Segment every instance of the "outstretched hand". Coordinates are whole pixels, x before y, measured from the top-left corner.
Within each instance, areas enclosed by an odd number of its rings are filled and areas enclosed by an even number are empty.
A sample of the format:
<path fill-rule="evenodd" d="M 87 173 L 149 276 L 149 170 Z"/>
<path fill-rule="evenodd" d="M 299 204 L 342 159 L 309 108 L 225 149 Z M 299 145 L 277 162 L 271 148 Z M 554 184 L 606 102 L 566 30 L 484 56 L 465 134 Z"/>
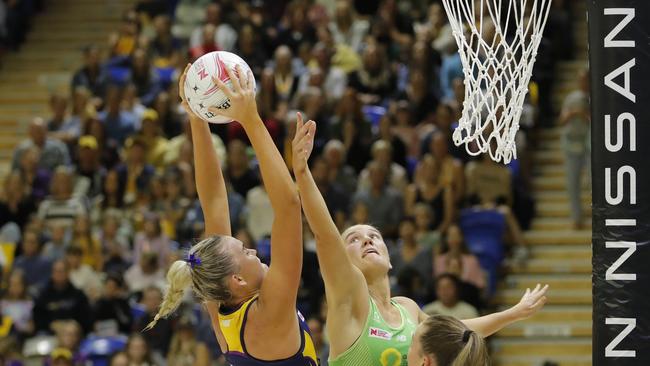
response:
<path fill-rule="evenodd" d="M 527 289 L 525 293 L 522 297 L 519 303 L 512 307 L 511 310 L 517 320 L 524 320 L 536 314 L 545 304 L 547 300 L 546 293 L 549 287 L 547 284 L 543 287 L 539 284 L 538 284 L 533 290 Z"/>
<path fill-rule="evenodd" d="M 179 83 L 178 88 L 180 97 L 182 102 L 181 104 L 185 111 L 188 115 L 191 121 L 202 121 L 202 118 L 201 118 L 193 112 L 188 103 L 185 96 L 185 92 L 184 87 L 187 73 L 192 64 L 189 62 L 181 75 L 179 79 Z"/>
<path fill-rule="evenodd" d="M 226 85 L 223 81 L 218 78 L 212 77 L 213 81 L 227 97 L 229 101 L 229 107 L 224 109 L 213 106 L 208 108 L 209 111 L 217 115 L 221 115 L 237 121 L 244 125 L 250 122 L 255 121 L 258 117 L 256 102 L 255 98 L 254 77 L 251 71 L 244 73 L 240 65 L 236 65 L 236 73 L 232 71 L 229 67 L 225 68 L 232 84 L 232 89 Z"/>
<path fill-rule="evenodd" d="M 293 169 L 295 173 L 304 172 L 307 168 L 307 162 L 313 148 L 313 144 L 316 128 L 316 124 L 312 119 L 306 123 L 303 123 L 303 119 L 301 113 L 297 112 L 296 130 L 294 138 L 292 142 L 292 157 Z"/>

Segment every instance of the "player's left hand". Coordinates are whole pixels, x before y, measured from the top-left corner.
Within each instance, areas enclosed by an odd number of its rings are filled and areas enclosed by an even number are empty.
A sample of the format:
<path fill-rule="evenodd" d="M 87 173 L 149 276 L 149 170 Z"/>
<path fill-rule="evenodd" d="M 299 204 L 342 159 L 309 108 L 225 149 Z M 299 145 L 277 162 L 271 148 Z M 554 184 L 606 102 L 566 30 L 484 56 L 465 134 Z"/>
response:
<path fill-rule="evenodd" d="M 316 129 L 316 123 L 311 120 L 304 124 L 302 116 L 299 112 L 297 118 L 296 130 L 294 138 L 292 142 L 292 166 L 295 173 L 303 173 L 307 168 L 307 162 L 313 148 L 314 137 Z"/>
<path fill-rule="evenodd" d="M 545 304 L 547 300 L 546 293 L 549 287 L 547 284 L 543 287 L 539 284 L 538 284 L 533 290 L 527 289 L 525 293 L 522 297 L 519 303 L 514 306 L 510 309 L 513 313 L 516 320 L 521 320 L 529 318 L 538 312 Z"/>
<path fill-rule="evenodd" d="M 221 115 L 232 119 L 244 124 L 255 121 L 259 117 L 255 98 L 254 77 L 251 71 L 246 72 L 237 64 L 235 73 L 228 66 L 226 69 L 232 84 L 232 89 L 226 85 L 219 78 L 212 77 L 213 82 L 220 88 L 229 99 L 230 106 L 224 109 L 220 109 L 214 106 L 208 108 L 209 111 L 217 115 Z"/>

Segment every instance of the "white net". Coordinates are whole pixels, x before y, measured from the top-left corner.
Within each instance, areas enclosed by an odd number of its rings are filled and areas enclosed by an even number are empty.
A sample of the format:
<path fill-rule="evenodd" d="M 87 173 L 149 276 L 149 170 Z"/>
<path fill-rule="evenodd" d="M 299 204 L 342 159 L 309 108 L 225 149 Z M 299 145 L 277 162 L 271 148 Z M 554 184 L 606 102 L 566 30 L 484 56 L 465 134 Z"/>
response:
<path fill-rule="evenodd" d="M 493 160 L 507 163 L 516 156 L 515 136 L 519 128 L 519 120 L 527 92 L 543 30 L 549 13 L 551 0 L 442 0 L 458 46 L 464 73 L 465 96 L 462 115 L 453 137 L 455 144 L 466 143 L 466 150 L 472 155 L 488 152 Z"/>

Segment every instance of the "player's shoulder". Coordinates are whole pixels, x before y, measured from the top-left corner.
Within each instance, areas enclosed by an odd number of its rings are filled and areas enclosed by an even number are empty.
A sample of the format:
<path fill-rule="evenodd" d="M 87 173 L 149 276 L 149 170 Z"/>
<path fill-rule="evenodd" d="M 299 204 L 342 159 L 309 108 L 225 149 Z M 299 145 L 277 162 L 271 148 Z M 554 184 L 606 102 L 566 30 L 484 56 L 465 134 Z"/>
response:
<path fill-rule="evenodd" d="M 401 296 L 394 296 L 396 297 L 392 297 L 392 300 L 405 307 L 409 310 L 419 310 L 419 307 L 415 301 L 407 297 Z"/>

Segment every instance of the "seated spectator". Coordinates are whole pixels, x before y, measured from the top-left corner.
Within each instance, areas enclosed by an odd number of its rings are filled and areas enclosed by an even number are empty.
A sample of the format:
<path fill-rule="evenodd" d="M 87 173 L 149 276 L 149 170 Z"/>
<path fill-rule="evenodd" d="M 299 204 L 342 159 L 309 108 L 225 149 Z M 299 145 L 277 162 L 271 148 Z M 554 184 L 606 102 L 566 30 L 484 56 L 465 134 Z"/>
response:
<path fill-rule="evenodd" d="M 130 361 L 128 356 L 126 352 L 122 351 L 120 351 L 111 356 L 109 363 L 109 366 L 130 366 Z"/>
<path fill-rule="evenodd" d="M 426 155 L 420 162 L 417 167 L 413 183 L 406 189 L 405 210 L 407 215 L 415 215 L 414 209 L 416 203 L 425 203 L 430 206 L 432 214 L 432 223 L 429 229 L 440 232 L 444 232 L 453 219 L 454 209 L 453 195 L 449 176 L 444 176 L 435 164 L 434 159 L 431 155 Z"/>
<path fill-rule="evenodd" d="M 461 272 L 454 274 L 458 275 L 459 279 L 472 285 L 482 291 L 486 288 L 487 283 L 486 276 L 480 265 L 477 257 L 470 252 L 465 243 L 461 229 L 458 225 L 452 224 L 447 231 L 443 241 L 440 253 L 435 257 L 434 264 L 434 276 L 438 276 L 451 271 L 450 265 L 453 260 L 459 260 Z"/>
<path fill-rule="evenodd" d="M 117 170 L 112 169 L 107 171 L 103 178 L 101 185 L 102 191 L 99 195 L 92 200 L 91 216 L 93 225 L 99 225 L 104 215 L 105 211 L 110 210 L 122 213 L 124 213 L 125 205 L 124 201 L 126 185 L 122 180 Z"/>
<path fill-rule="evenodd" d="M 455 100 L 455 96 L 453 82 L 456 79 L 462 79 L 464 78 L 462 62 L 461 59 L 456 42 L 448 43 L 448 48 L 442 52 L 442 62 L 439 73 L 440 73 L 440 85 L 442 92 L 441 99 L 446 102 Z"/>
<path fill-rule="evenodd" d="M 427 17 L 423 22 L 416 25 L 415 29 L 418 39 L 429 41 L 431 41 L 434 49 L 441 54 L 455 45 L 455 40 L 453 36 L 453 32 L 451 26 L 447 20 L 447 17 L 444 9 L 441 3 L 434 2 L 428 7 Z"/>
<path fill-rule="evenodd" d="M 38 213 L 38 218 L 44 223 L 48 225 L 60 225 L 68 227 L 72 227 L 77 217 L 87 215 L 87 208 L 81 197 L 76 197 L 72 196 L 73 183 L 72 180 L 72 175 L 68 168 L 59 166 L 53 174 L 50 189 L 50 196 L 39 204 Z"/>
<path fill-rule="evenodd" d="M 51 262 L 64 259 L 66 250 L 70 244 L 70 235 L 69 233 L 73 227 L 60 223 L 55 223 L 53 224 L 49 224 L 47 228 L 50 235 L 50 240 L 43 245 L 42 256 L 46 259 Z"/>
<path fill-rule="evenodd" d="M 24 151 L 21 155 L 19 162 L 19 166 L 14 170 L 19 172 L 23 180 L 28 191 L 28 194 L 34 201 L 39 202 L 49 194 L 49 189 L 51 177 L 51 172 L 46 169 L 37 167 L 40 159 L 41 149 L 36 146 L 32 146 Z"/>
<path fill-rule="evenodd" d="M 172 337 L 168 353 L 166 358 L 168 365 L 188 366 L 206 366 L 210 365 L 210 353 L 206 345 L 197 339 L 195 330 L 198 326 L 198 322 L 192 314 L 183 314 L 179 320 L 175 328 L 175 332 Z"/>
<path fill-rule="evenodd" d="M 47 284 L 51 271 L 51 262 L 40 255 L 41 251 L 39 233 L 32 229 L 28 229 L 23 232 L 21 247 L 23 253 L 17 257 L 13 264 L 14 271 L 19 270 L 23 273 L 27 290 L 30 295 L 38 294 L 43 287 Z"/>
<path fill-rule="evenodd" d="M 141 128 L 141 124 L 142 116 L 146 109 L 147 109 L 141 102 L 138 98 L 137 87 L 132 83 L 127 83 L 123 90 L 122 103 L 123 110 L 128 113 L 134 115 L 136 120 L 135 129 L 138 130 Z"/>
<path fill-rule="evenodd" d="M 389 112 L 384 116 L 390 118 L 391 122 L 392 133 L 401 140 L 405 147 L 408 147 L 404 153 L 406 155 L 404 161 L 406 160 L 406 156 L 413 158 L 419 157 L 419 151 L 417 141 L 418 137 L 416 128 L 414 126 L 413 113 L 407 101 L 405 100 L 401 100 L 391 104 L 389 108 Z"/>
<path fill-rule="evenodd" d="M 253 237 L 256 242 L 270 236 L 274 217 L 269 197 L 263 184 L 261 184 L 249 190 L 246 196 L 246 205 L 248 212 L 246 219 L 246 227 Z"/>
<path fill-rule="evenodd" d="M 80 259 L 82 264 L 86 265 L 96 271 L 101 271 L 103 264 L 102 250 L 99 242 L 92 234 L 89 219 L 85 216 L 77 218 L 74 226 L 72 238 L 72 245 L 81 249 L 81 255 Z"/>
<path fill-rule="evenodd" d="M 126 140 L 126 145 L 132 145 L 134 139 L 140 139 L 146 145 L 145 158 L 146 163 L 155 168 L 164 168 L 164 156 L 166 153 L 168 141 L 162 134 L 162 129 L 159 122 L 158 113 L 152 109 L 146 109 L 142 115 L 141 128 L 137 133 Z"/>
<path fill-rule="evenodd" d="M 401 222 L 399 228 L 399 238 L 396 243 L 396 245 L 389 248 L 390 260 L 392 266 L 391 277 L 399 278 L 403 271 L 409 268 L 417 271 L 422 282 L 422 286 L 425 292 L 430 292 L 432 285 L 430 279 L 433 272 L 433 252 L 432 248 L 423 246 L 417 242 L 416 238 L 415 223 L 414 219 L 410 217 L 406 217 Z M 396 288 L 399 293 L 404 293 L 406 289 Z"/>
<path fill-rule="evenodd" d="M 357 52 L 361 52 L 364 39 L 369 29 L 369 24 L 367 20 L 357 17 L 356 13 L 350 2 L 337 0 L 333 21 L 330 22 L 329 27 L 332 33 L 334 40 L 337 44 L 345 44 Z"/>
<path fill-rule="evenodd" d="M 284 45 L 277 48 L 274 54 L 274 66 L 271 71 L 273 76 L 274 84 L 274 94 L 280 102 L 290 102 L 294 98 L 299 86 L 299 79 L 300 75 L 298 71 L 294 69 L 292 61 L 293 59 L 293 54 L 290 48 Z"/>
<path fill-rule="evenodd" d="M 0 316 L 7 317 L 11 319 L 12 328 L 10 334 L 15 336 L 21 341 L 25 339 L 33 333 L 35 329 L 32 314 L 34 302 L 28 292 L 25 274 L 22 270 L 18 269 L 9 274 L 8 285 L 6 291 L 0 299 Z"/>
<path fill-rule="evenodd" d="M 218 46 L 220 50 L 231 52 L 233 51 L 237 40 L 237 32 L 229 25 L 223 21 L 223 17 L 221 4 L 217 3 L 210 3 L 205 10 L 205 24 L 210 24 L 216 28 L 216 31 L 213 36 L 214 38 L 214 43 Z M 192 32 L 189 45 L 190 49 L 194 48 L 204 43 L 204 35 L 205 35 L 203 26 L 199 26 Z"/>
<path fill-rule="evenodd" d="M 107 143 L 122 146 L 125 140 L 136 131 L 137 120 L 135 115 L 125 110 L 122 104 L 124 90 L 117 86 L 110 86 L 107 90 L 105 102 L 105 110 L 99 113 L 97 117 L 103 126 Z M 97 141 L 104 141 L 102 138 Z"/>
<path fill-rule="evenodd" d="M 429 150 L 433 157 L 436 167 L 442 175 L 450 179 L 450 183 L 453 190 L 453 195 L 454 201 L 457 205 L 461 201 L 465 193 L 465 175 L 463 171 L 463 167 L 462 162 L 451 155 L 449 149 L 449 140 L 447 135 L 443 133 L 434 133 L 430 143 Z"/>
<path fill-rule="evenodd" d="M 70 365 L 77 365 L 83 362 L 83 356 L 79 354 L 79 347 L 82 339 L 83 331 L 78 322 L 74 320 L 64 320 L 60 321 L 56 321 L 52 326 L 57 339 L 58 350 L 68 351 L 71 356 L 70 361 Z M 56 351 L 52 353 L 56 353 Z"/>
<path fill-rule="evenodd" d="M 164 68 L 173 66 L 177 62 L 177 58 L 181 55 L 178 54 L 182 45 L 179 39 L 173 36 L 171 29 L 171 20 L 168 15 L 159 15 L 154 18 L 155 37 L 149 41 L 149 48 L 153 62 L 153 65 L 158 68 Z"/>
<path fill-rule="evenodd" d="M 110 273 L 117 273 L 122 274 L 128 269 L 132 255 L 129 243 L 128 234 L 125 233 L 126 230 L 125 225 L 120 225 L 120 223 L 125 221 L 117 211 L 109 211 L 103 217 L 101 229 L 98 236 L 104 259 L 103 264 L 103 272 Z"/>
<path fill-rule="evenodd" d="M 311 56 L 316 65 L 309 65 L 309 69 L 318 69 L 322 76 L 322 83 L 320 86 L 325 94 L 325 101 L 329 105 L 338 102 L 343 95 L 346 88 L 347 80 L 347 75 L 339 68 L 332 65 L 332 58 L 334 54 L 334 50 L 324 43 L 318 42 L 312 49 Z M 299 93 L 303 93 L 309 86 L 309 73 L 304 73 L 300 79 Z M 314 119 L 313 115 L 307 114 L 310 118 Z"/>
<path fill-rule="evenodd" d="M 152 252 L 157 254 L 158 264 L 159 268 L 166 268 L 172 252 L 172 242 L 162 231 L 161 222 L 160 218 L 157 214 L 151 213 L 146 213 L 144 219 L 143 226 L 143 230 L 136 232 L 133 245 L 134 249 L 133 263 L 139 263 L 143 253 L 148 253 Z"/>
<path fill-rule="evenodd" d="M 511 171 L 506 167 L 493 161 L 487 154 L 482 154 L 478 161 L 469 162 L 465 169 L 467 183 L 468 181 L 466 194 L 469 202 L 478 205 L 485 205 L 493 207 L 495 205 L 512 205 Z"/>
<path fill-rule="evenodd" d="M 405 91 L 397 97 L 399 99 L 407 101 L 409 110 L 412 120 L 412 126 L 426 120 L 436 109 L 438 102 L 437 98 L 434 96 L 430 87 L 430 82 L 423 71 L 416 69 L 412 69 L 409 74 L 408 84 L 406 86 Z"/>
<path fill-rule="evenodd" d="M 406 168 L 408 167 L 407 160 L 407 146 L 402 139 L 402 138 L 397 135 L 393 127 L 395 121 L 392 115 L 386 114 L 379 119 L 378 134 L 377 139 L 385 141 L 390 145 L 392 160 L 401 166 Z"/>
<path fill-rule="evenodd" d="M 363 51 L 362 62 L 362 68 L 351 73 L 348 78 L 348 85 L 359 93 L 359 98 L 363 104 L 381 104 L 384 99 L 394 92 L 396 84 L 396 80 L 390 68 L 386 64 L 387 57 L 385 49 L 380 45 L 369 43 Z"/>
<path fill-rule="evenodd" d="M 150 348 L 147 343 L 144 336 L 138 331 L 131 334 L 127 342 L 126 351 L 128 358 L 128 366 L 152 366 L 157 364 L 153 361 L 151 353 Z M 154 330 L 158 328 L 157 325 Z"/>
<path fill-rule="evenodd" d="M 108 45 L 110 50 L 110 57 L 129 56 L 133 53 L 139 42 L 138 38 L 140 30 L 140 25 L 137 18 L 137 13 L 132 10 L 128 10 L 124 15 L 118 31 L 113 33 L 109 37 Z"/>
<path fill-rule="evenodd" d="M 173 334 L 173 325 L 171 319 L 160 319 L 155 327 L 146 331 L 146 344 L 152 353 L 157 353 L 159 357 L 163 357 L 168 354 L 170 344 Z M 160 289 L 155 287 L 148 287 L 143 291 L 141 303 L 144 307 L 145 313 L 142 317 L 136 320 L 134 324 L 134 332 L 141 332 L 153 319 L 157 313 L 163 299 L 163 295 Z M 127 351 L 131 347 L 127 345 Z"/>
<path fill-rule="evenodd" d="M 182 156 L 182 152 L 185 148 L 189 152 L 191 152 L 192 141 L 191 126 L 188 118 L 185 117 L 181 120 L 183 133 L 170 139 L 168 143 L 164 159 L 164 164 L 167 166 L 171 165 L 179 161 Z M 226 158 L 226 149 L 223 140 L 218 136 L 214 134 L 211 134 L 213 145 L 216 151 L 219 161 L 222 166 L 227 165 L 225 164 Z"/>
<path fill-rule="evenodd" d="M 66 165 L 70 164 L 70 157 L 67 148 L 64 143 L 59 140 L 47 137 L 47 128 L 44 120 L 39 117 L 34 117 L 30 123 L 28 131 L 29 138 L 21 142 L 16 148 L 13 155 L 12 165 L 12 169 L 18 169 L 23 154 L 28 150 L 34 146 L 38 147 L 41 153 L 39 157 L 38 167 L 51 171 L 60 165 Z"/>
<path fill-rule="evenodd" d="M 52 115 L 46 123 L 47 129 L 51 137 L 55 137 L 50 133 L 59 131 L 66 121 L 68 117 L 67 111 L 68 109 L 68 97 L 60 93 L 55 93 L 50 96 L 49 105 Z M 55 138 L 61 141 L 68 142 L 63 140 L 58 137 Z"/>
<path fill-rule="evenodd" d="M 169 139 L 183 133 L 182 128 L 183 128 L 181 115 L 178 110 L 178 104 L 176 104 L 175 98 L 172 98 L 168 92 L 163 91 L 157 96 L 152 107 L 158 114 L 158 124 L 162 130 L 162 134 L 165 138 Z"/>
<path fill-rule="evenodd" d="M 328 166 L 325 160 L 320 157 L 318 157 L 313 160 L 311 169 L 312 175 L 317 186 L 323 197 L 332 217 L 340 230 L 344 229 L 348 214 L 349 202 L 351 195 L 347 193 L 335 182 L 330 181 L 328 174 Z"/>
<path fill-rule="evenodd" d="M 189 53 L 192 60 L 196 60 L 203 55 L 208 53 L 218 51 L 220 50 L 215 40 L 216 36 L 217 28 L 212 24 L 208 23 L 203 25 L 203 29 L 202 42 L 198 45 L 194 47 L 190 48 Z"/>
<path fill-rule="evenodd" d="M 260 80 L 265 64 L 268 58 L 265 47 L 261 44 L 260 39 L 264 36 L 260 35 L 256 35 L 254 27 L 250 24 L 247 23 L 242 25 L 238 32 L 239 36 L 237 42 L 237 46 L 234 52 L 244 59 L 252 70 L 256 80 Z"/>
<path fill-rule="evenodd" d="M 388 238 L 393 237 L 397 234 L 397 230 L 402 214 L 403 201 L 400 193 L 387 185 L 387 177 L 388 171 L 384 166 L 375 161 L 368 164 L 368 172 L 371 184 L 369 188 L 360 190 L 354 195 L 353 202 L 362 202 L 368 207 L 369 217 L 369 221 L 379 229 Z"/>
<path fill-rule="evenodd" d="M 440 243 L 441 233 L 437 231 L 431 230 L 433 220 L 431 207 L 426 203 L 421 202 L 415 204 L 413 210 L 413 214 L 415 225 L 415 237 L 417 242 L 424 247 L 430 247 L 434 249 L 434 253 L 438 252 Z"/>
<path fill-rule="evenodd" d="M 162 173 L 155 173 L 150 180 L 147 192 L 143 192 L 143 195 L 146 196 L 147 206 L 147 210 L 153 213 L 161 215 L 163 214 L 165 203 L 165 196 L 164 177 Z"/>
<path fill-rule="evenodd" d="M 436 278 L 436 293 L 438 300 L 425 306 L 422 310 L 429 315 L 445 315 L 452 316 L 458 319 L 468 319 L 478 317 L 478 311 L 471 305 L 459 299 L 460 293 L 460 281 L 456 276 L 449 274 L 442 274 Z"/>
<path fill-rule="evenodd" d="M 151 106 L 157 96 L 162 90 L 162 85 L 158 74 L 152 65 L 145 50 L 143 49 L 136 49 L 133 53 L 131 63 L 131 70 L 128 82 L 133 83 L 136 87 L 137 95 L 143 105 L 147 106 Z"/>
<path fill-rule="evenodd" d="M 354 89 L 348 88 L 344 93 L 344 95 L 337 107 L 333 116 L 328 123 L 330 129 L 329 136 L 342 141 L 347 155 L 346 163 L 352 167 L 358 172 L 364 168 L 369 159 L 369 150 L 372 138 L 371 126 L 369 121 L 365 117 L 362 111 L 363 105 L 359 99 L 358 94 Z"/>
<path fill-rule="evenodd" d="M 283 28 L 278 32 L 277 39 L 278 44 L 288 46 L 291 51 L 297 54 L 300 46 L 300 45 L 306 43 L 313 44 L 316 38 L 314 29 L 308 21 L 307 16 L 308 5 L 306 3 L 294 2 L 286 6 L 284 15 L 288 21 L 288 26 Z"/>
<path fill-rule="evenodd" d="M 238 140 L 233 140 L 228 144 L 227 165 L 225 174 L 226 178 L 231 184 L 234 190 L 243 197 L 247 197 L 248 191 L 260 184 L 260 179 L 257 173 L 251 167 L 246 145 L 242 142 Z"/>
<path fill-rule="evenodd" d="M 81 195 L 86 195 L 91 199 L 97 197 L 102 191 L 102 181 L 106 174 L 106 170 L 101 164 L 99 146 L 96 138 L 90 135 L 85 135 L 80 137 L 77 143 L 77 159 L 75 181 L 75 190 Z"/>
<path fill-rule="evenodd" d="M 149 184 L 149 181 L 154 174 L 155 170 L 151 165 L 146 162 L 146 143 L 141 139 L 135 137 L 130 145 L 125 145 L 126 153 L 126 161 L 118 166 L 116 170 L 119 177 L 119 181 L 125 182 L 124 198 L 124 203 L 128 205 L 133 204 L 140 195 L 145 191 Z"/>
<path fill-rule="evenodd" d="M 74 364 L 72 352 L 66 348 L 58 347 L 53 350 L 49 356 L 49 360 L 46 364 L 54 366 L 74 366 Z"/>
<path fill-rule="evenodd" d="M 87 298 L 83 292 L 73 286 L 70 282 L 68 268 L 66 264 L 63 260 L 57 260 L 52 267 L 52 275 L 51 280 L 36 300 L 33 315 L 37 332 L 52 332 L 51 324 L 58 320 L 76 320 L 81 326 L 85 333 L 91 330 L 92 322 L 92 313 Z"/>
<path fill-rule="evenodd" d="M 29 192 L 21 174 L 17 171 L 13 171 L 5 178 L 3 191 L 0 197 L 0 230 L 9 223 L 14 223 L 22 230 L 28 221 L 30 216 L 36 211 L 36 207 L 34 199 L 29 196 Z"/>
<path fill-rule="evenodd" d="M 130 293 L 138 293 L 144 290 L 145 288 L 154 286 L 162 290 L 166 286 L 164 269 L 160 268 L 158 264 L 158 255 L 154 252 L 145 252 L 140 256 L 140 260 L 136 262 L 125 272 L 124 277 L 126 283 L 127 283 Z"/>
<path fill-rule="evenodd" d="M 406 171 L 402 166 L 394 162 L 392 155 L 393 151 L 389 142 L 383 140 L 379 140 L 372 144 L 371 150 L 373 158 L 369 164 L 376 163 L 382 166 L 388 173 L 388 185 L 399 193 L 405 192 L 408 183 L 408 179 Z M 366 168 L 359 174 L 358 186 L 358 190 L 367 190 L 370 186 L 369 170 Z"/>
<path fill-rule="evenodd" d="M 101 275 L 98 273 L 91 267 L 86 264 L 82 263 L 83 250 L 77 246 L 68 246 L 66 250 L 65 260 L 66 264 L 69 269 L 69 276 L 71 284 L 76 288 L 84 292 L 84 293 L 91 303 L 94 303 L 100 296 L 102 288 L 102 284 Z"/>
<path fill-rule="evenodd" d="M 345 194 L 351 195 L 356 191 L 357 183 L 357 178 L 353 168 L 345 164 L 346 158 L 345 147 L 341 141 L 332 139 L 327 142 L 323 150 L 323 157 L 327 165 L 329 173 L 329 180 L 334 183 L 340 186 Z"/>
<path fill-rule="evenodd" d="M 105 94 L 107 85 L 109 80 L 109 75 L 106 69 L 101 64 L 102 57 L 100 49 L 95 45 L 91 45 L 83 49 L 83 66 L 74 73 L 71 84 L 71 89 L 76 91 L 80 88 L 84 88 L 81 90 L 88 90 L 95 97 L 103 98 Z"/>
<path fill-rule="evenodd" d="M 165 197 L 163 204 L 163 212 L 161 218 L 161 226 L 165 235 L 170 238 L 175 239 L 177 238 L 176 229 L 178 224 L 185 214 L 190 204 L 190 200 L 183 196 L 182 187 L 182 181 L 179 172 L 173 169 L 169 169 L 165 174 L 163 178 Z"/>
<path fill-rule="evenodd" d="M 99 334 L 110 336 L 121 334 L 129 334 L 132 328 L 133 321 L 131 308 L 128 302 L 125 292 L 124 280 L 121 275 L 109 272 L 104 282 L 104 287 L 103 294 L 97 301 L 93 309 L 94 325 L 94 331 Z"/>

